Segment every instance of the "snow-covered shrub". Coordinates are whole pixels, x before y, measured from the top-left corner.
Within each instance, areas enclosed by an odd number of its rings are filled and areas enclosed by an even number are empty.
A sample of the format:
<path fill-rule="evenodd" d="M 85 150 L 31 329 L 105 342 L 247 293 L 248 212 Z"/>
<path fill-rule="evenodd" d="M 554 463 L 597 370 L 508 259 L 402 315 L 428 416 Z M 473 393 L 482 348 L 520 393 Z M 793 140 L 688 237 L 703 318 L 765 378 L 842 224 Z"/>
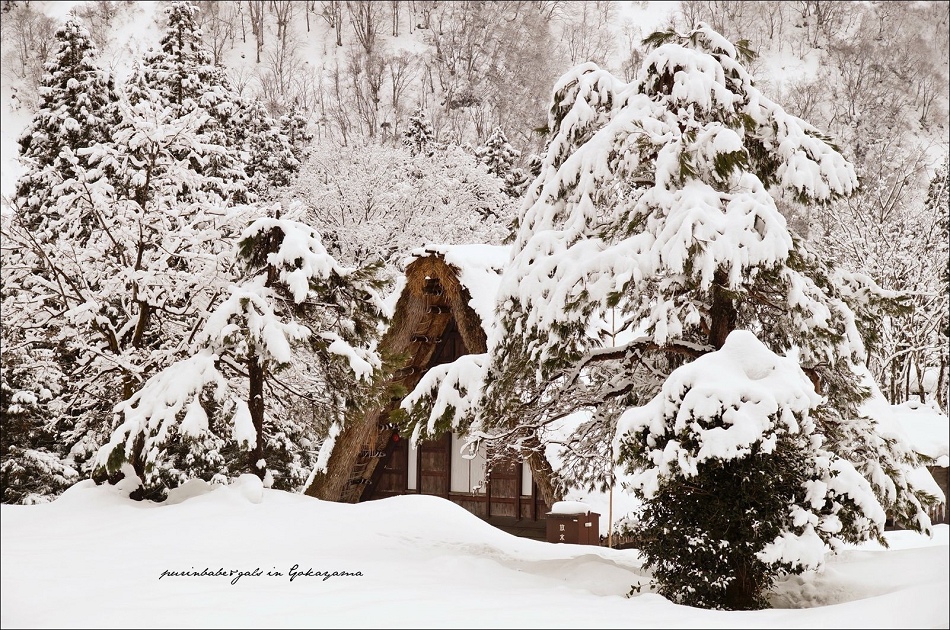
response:
<path fill-rule="evenodd" d="M 826 450 L 812 414 L 822 401 L 798 363 L 797 352 L 781 358 L 766 348 L 750 331 L 732 331 L 723 347 L 673 371 L 655 398 L 645 405 L 628 410 L 620 417 L 617 442 L 619 459 L 633 472 L 632 489 L 644 499 L 634 532 L 660 594 L 685 605 L 709 608 L 750 609 L 766 607 L 765 592 L 782 573 L 796 574 L 822 566 L 827 551 L 874 536 L 884 525 L 885 515 L 868 482 L 846 461 Z"/>

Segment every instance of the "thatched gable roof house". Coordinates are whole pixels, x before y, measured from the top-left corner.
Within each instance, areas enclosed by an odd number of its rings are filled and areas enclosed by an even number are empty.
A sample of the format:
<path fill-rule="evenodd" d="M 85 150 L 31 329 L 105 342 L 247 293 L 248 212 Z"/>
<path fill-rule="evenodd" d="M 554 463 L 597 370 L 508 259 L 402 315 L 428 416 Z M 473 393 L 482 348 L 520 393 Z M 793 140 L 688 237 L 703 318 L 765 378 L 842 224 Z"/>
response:
<path fill-rule="evenodd" d="M 550 463 L 541 456 L 533 456 L 527 461 L 494 466 L 486 479 L 483 458 L 461 459 L 459 436 L 448 434 L 418 444 L 414 450 L 389 422 L 389 415 L 402 401 L 397 399 L 380 409 L 367 409 L 361 422 L 350 424 L 337 436 L 324 473 L 315 476 L 306 493 L 325 500 L 354 502 L 408 493 L 432 494 L 450 499 L 495 524 L 513 526 L 524 519 L 539 521 L 555 500 Z M 392 321 L 380 344 L 383 350 L 409 357 L 395 377 L 407 392 L 412 390 L 430 367 L 454 361 L 464 355 L 486 353 L 488 333 L 494 318 L 494 300 L 501 274 L 508 261 L 508 248 L 482 245 L 432 246 L 414 251 L 405 267 L 405 283 L 396 302 Z"/>
<path fill-rule="evenodd" d="M 886 425 L 886 429 L 903 437 L 917 454 L 924 459 L 929 477 L 923 469 L 918 469 L 913 480 L 914 485 L 943 499 L 943 502 L 930 510 L 930 516 L 933 524 L 950 524 L 950 512 L 947 508 L 947 499 L 950 495 L 950 418 L 932 401 L 923 404 L 914 398 L 901 404 L 890 406 L 891 415 L 894 421 L 894 425 Z"/>

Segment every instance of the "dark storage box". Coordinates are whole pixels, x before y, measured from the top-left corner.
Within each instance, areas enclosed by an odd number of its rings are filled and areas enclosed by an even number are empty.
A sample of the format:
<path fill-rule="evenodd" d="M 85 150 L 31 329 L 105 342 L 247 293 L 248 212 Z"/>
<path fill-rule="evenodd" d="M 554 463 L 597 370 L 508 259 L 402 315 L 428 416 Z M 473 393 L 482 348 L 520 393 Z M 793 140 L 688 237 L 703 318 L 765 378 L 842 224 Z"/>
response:
<path fill-rule="evenodd" d="M 599 526 L 599 513 L 589 512 L 572 514 L 566 513 L 547 512 L 546 517 L 548 542 L 577 544 L 600 545 Z"/>

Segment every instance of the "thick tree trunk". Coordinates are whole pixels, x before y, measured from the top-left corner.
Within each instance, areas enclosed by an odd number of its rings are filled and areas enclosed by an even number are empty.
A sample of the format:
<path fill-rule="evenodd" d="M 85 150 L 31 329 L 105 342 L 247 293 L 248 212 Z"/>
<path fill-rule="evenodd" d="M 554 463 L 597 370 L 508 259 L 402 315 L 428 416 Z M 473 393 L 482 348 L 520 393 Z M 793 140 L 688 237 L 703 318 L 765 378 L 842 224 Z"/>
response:
<path fill-rule="evenodd" d="M 726 289 L 727 276 L 724 271 L 720 270 L 715 273 L 713 284 L 711 288 L 712 298 L 712 304 L 710 310 L 710 320 L 708 338 L 708 343 L 717 350 L 721 348 L 730 332 L 736 328 L 737 314 L 734 302 Z"/>
<path fill-rule="evenodd" d="M 255 431 L 255 446 L 249 452 L 248 457 L 249 471 L 263 480 L 266 473 L 266 466 L 262 465 L 264 458 L 264 435 L 263 431 L 264 407 L 263 385 L 265 376 L 264 370 L 255 354 L 248 358 L 249 392 L 248 406 Z"/>
<path fill-rule="evenodd" d="M 533 479 L 544 502 L 549 506 L 563 498 L 551 482 L 554 478 L 554 471 L 549 461 L 544 455 L 540 442 L 536 435 L 526 442 L 529 452 L 527 459 Z"/>
<path fill-rule="evenodd" d="M 133 447 L 129 458 L 129 462 L 137 476 L 141 479 L 145 479 L 145 460 L 143 451 L 145 440 L 144 435 L 140 433 L 133 442 Z"/>
<path fill-rule="evenodd" d="M 946 412 L 948 409 L 948 402 L 946 393 L 947 373 L 947 362 L 946 358 L 941 356 L 937 383 L 936 396 L 938 405 Z"/>
<path fill-rule="evenodd" d="M 745 562 L 740 560 L 734 568 L 733 579 L 726 588 L 724 603 L 728 610 L 755 610 L 760 608 L 756 601 L 759 595 L 760 588 L 751 577 Z"/>
<path fill-rule="evenodd" d="M 143 339 L 146 331 L 150 323 L 150 318 L 153 310 L 151 305 L 142 300 L 138 300 L 139 310 L 139 315 L 130 344 L 135 348 L 141 348 Z"/>

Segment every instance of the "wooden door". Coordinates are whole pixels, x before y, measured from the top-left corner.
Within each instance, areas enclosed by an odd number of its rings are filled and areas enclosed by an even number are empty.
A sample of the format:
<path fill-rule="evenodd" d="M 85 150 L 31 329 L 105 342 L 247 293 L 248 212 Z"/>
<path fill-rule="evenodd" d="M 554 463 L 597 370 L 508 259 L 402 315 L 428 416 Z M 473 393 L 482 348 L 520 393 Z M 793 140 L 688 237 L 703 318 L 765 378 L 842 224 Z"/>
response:
<path fill-rule="evenodd" d="M 521 505 L 522 465 L 512 460 L 494 461 L 489 476 L 489 487 L 488 494 L 490 503 L 489 508 L 489 515 L 493 517 L 504 517 L 521 518 Z"/>
<path fill-rule="evenodd" d="M 397 441 L 391 441 L 386 450 L 385 455 L 374 470 L 370 487 L 364 493 L 363 501 L 407 494 L 408 482 L 408 440 L 400 437 Z"/>
<path fill-rule="evenodd" d="M 450 489 L 451 441 L 451 435 L 447 433 L 439 438 L 418 443 L 417 474 L 417 485 L 420 493 L 448 498 Z"/>

